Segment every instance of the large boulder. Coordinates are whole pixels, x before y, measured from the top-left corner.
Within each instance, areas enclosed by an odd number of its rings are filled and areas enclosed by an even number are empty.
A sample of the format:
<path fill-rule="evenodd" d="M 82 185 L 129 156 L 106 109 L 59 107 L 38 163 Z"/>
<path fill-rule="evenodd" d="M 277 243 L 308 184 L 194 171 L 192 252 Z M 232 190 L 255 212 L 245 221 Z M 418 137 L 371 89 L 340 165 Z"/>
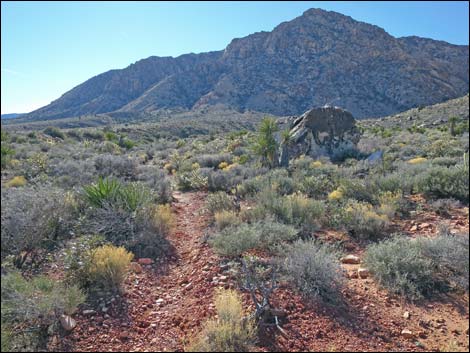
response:
<path fill-rule="evenodd" d="M 290 117 L 280 121 L 281 130 L 289 129 L 292 137 L 288 150 L 289 158 L 294 158 L 303 154 L 315 157 L 325 156 L 330 157 L 343 153 L 348 150 L 356 148 L 360 138 L 360 133 L 356 125 L 355 120 L 351 113 L 338 107 L 324 106 L 325 107 L 315 108 L 310 110 L 298 117 Z M 283 151 L 281 151 L 281 158 L 285 150 L 285 146 Z"/>

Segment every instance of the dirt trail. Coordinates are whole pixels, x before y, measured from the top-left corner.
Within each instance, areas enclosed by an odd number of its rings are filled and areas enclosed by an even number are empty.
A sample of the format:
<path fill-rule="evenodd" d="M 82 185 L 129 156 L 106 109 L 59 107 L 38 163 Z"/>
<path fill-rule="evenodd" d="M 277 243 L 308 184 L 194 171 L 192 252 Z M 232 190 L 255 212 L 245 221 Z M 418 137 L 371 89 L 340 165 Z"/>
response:
<path fill-rule="evenodd" d="M 199 331 L 203 322 L 216 313 L 213 304 L 214 290 L 221 284 L 227 288 L 230 284 L 230 279 L 223 275 L 218 258 L 203 240 L 209 217 L 203 211 L 206 194 L 201 192 L 181 193 L 175 192 L 175 201 L 172 205 L 177 220 L 174 232 L 167 238 L 173 247 L 173 255 L 159 263 L 143 266 L 143 273 L 129 275 L 122 298 L 116 297 L 113 303 L 107 306 L 105 314 L 102 310 L 87 316 L 82 311 L 74 316 L 77 320 L 77 328 L 61 342 L 66 343 L 60 350 L 77 351 L 182 351 L 191 336 Z M 282 324 L 286 335 L 280 335 L 277 330 L 270 330 L 261 336 L 256 349 L 262 351 L 407 351 L 439 350 L 451 344 L 458 350 L 468 350 L 468 296 L 447 297 L 435 302 L 428 301 L 419 305 L 407 303 L 379 288 L 371 278 L 363 279 L 349 277 L 344 291 L 345 307 L 331 308 L 324 306 L 311 306 L 288 285 L 283 285 L 273 294 L 272 305 L 285 311 L 287 318 Z M 452 218 L 450 224 L 453 228 L 468 227 L 467 213 Z M 411 329 L 417 338 L 410 340 L 401 335 L 402 329 Z M 243 293 L 245 308 L 253 307 L 248 293 Z M 362 265 L 344 265 L 345 270 L 350 274 Z M 361 257 L 361 246 L 353 246 L 350 251 Z M 419 221 L 437 224 L 439 220 L 421 217 Z M 339 235 L 322 232 L 322 238 L 335 238 Z M 407 310 L 411 314 L 409 319 L 402 317 Z M 417 227 L 425 228 L 422 222 Z M 404 225 L 405 229 L 413 225 Z"/>
<path fill-rule="evenodd" d="M 212 280 L 220 271 L 217 258 L 202 240 L 204 230 L 207 225 L 207 217 L 202 212 L 205 200 L 206 193 L 181 193 L 176 192 L 174 196 L 176 200 L 172 205 L 176 218 L 176 227 L 168 239 L 173 247 L 172 257 L 160 263 L 143 266 L 143 272 L 139 274 L 131 273 L 125 284 L 125 293 L 122 298 L 116 298 L 106 313 L 100 312 L 86 316 L 82 313 L 78 315 L 76 328 L 68 338 L 69 349 L 79 351 L 180 351 L 184 349 L 185 340 L 198 331 L 202 322 L 214 314 L 213 297 L 215 285 Z"/>

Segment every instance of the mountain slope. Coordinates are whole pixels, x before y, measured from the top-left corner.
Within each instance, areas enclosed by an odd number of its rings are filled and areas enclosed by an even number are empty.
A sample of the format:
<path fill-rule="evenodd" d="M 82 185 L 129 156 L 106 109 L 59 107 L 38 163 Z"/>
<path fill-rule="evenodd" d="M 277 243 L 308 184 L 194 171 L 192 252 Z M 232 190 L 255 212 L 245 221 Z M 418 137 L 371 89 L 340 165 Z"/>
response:
<path fill-rule="evenodd" d="M 207 105 L 221 104 L 241 110 L 256 110 L 278 115 L 300 114 L 311 107 L 331 103 L 344 107 L 358 117 L 369 117 L 389 115 L 415 106 L 432 104 L 467 94 L 469 85 L 468 46 L 459 46 L 440 41 L 415 37 L 394 38 L 379 27 L 357 21 L 338 13 L 312 9 L 291 21 L 282 23 L 270 32 L 259 32 L 231 42 L 224 51 L 183 55 L 179 57 L 149 57 L 121 70 L 112 70 L 97 76 L 74 88 L 49 105 L 29 114 L 29 118 L 47 119 L 115 111 L 131 112 L 151 111 L 163 108 L 179 108 L 190 109 Z"/>

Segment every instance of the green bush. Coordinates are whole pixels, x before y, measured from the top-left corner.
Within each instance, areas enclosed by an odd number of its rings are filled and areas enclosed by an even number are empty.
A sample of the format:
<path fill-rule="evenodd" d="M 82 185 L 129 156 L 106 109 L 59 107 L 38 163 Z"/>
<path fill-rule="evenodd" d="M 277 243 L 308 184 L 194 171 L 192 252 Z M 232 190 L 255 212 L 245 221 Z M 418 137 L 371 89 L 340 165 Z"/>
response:
<path fill-rule="evenodd" d="M 218 253 L 224 256 L 238 256 L 249 250 L 255 249 L 270 250 L 277 250 L 278 246 L 285 242 L 294 240 L 298 238 L 298 231 L 291 226 L 285 225 L 268 219 L 263 221 L 258 221 L 252 224 L 243 223 L 237 226 L 233 226 L 225 228 L 211 237 L 209 242 L 215 249 Z"/>
<path fill-rule="evenodd" d="M 386 234 L 390 223 L 388 218 L 385 214 L 381 214 L 371 205 L 367 203 L 350 200 L 346 205 L 342 213 L 342 222 L 353 237 L 362 238 L 375 238 Z"/>
<path fill-rule="evenodd" d="M 40 276 L 27 280 L 20 274 L 16 272 L 11 272 L 6 275 L 2 275 L 1 282 L 1 314 L 2 334 L 2 348 L 8 343 L 9 349 L 17 351 L 41 351 L 45 349 L 46 339 L 51 326 L 57 331 L 59 318 L 63 314 L 72 315 L 79 305 L 85 301 L 85 294 L 75 285 L 67 286 L 62 283 L 44 276 Z M 17 333 L 14 328 L 19 325 L 23 328 Z M 5 336 L 9 342 L 3 342 Z"/>
<path fill-rule="evenodd" d="M 215 212 L 219 212 L 224 210 L 229 211 L 235 210 L 235 206 L 234 202 L 231 197 L 222 191 L 217 192 L 209 194 L 206 201 L 206 207 L 211 214 L 214 214 Z"/>
<path fill-rule="evenodd" d="M 94 249 L 105 244 L 105 237 L 98 235 L 93 236 L 82 236 L 70 242 L 64 251 L 64 259 L 63 259 L 66 276 L 66 282 L 77 284 L 82 288 L 88 288 L 92 284 L 89 272 L 91 263 L 91 259 Z"/>
<path fill-rule="evenodd" d="M 420 238 L 419 243 L 423 256 L 430 259 L 433 263 L 436 272 L 441 281 L 445 282 L 450 281 L 452 284 L 460 287 L 467 291 L 469 290 L 469 234 L 458 234 L 454 235 L 445 233 L 441 233 L 440 235 L 434 238 Z"/>
<path fill-rule="evenodd" d="M 59 128 L 53 127 L 47 127 L 47 128 L 43 130 L 44 134 L 48 135 L 55 138 L 59 138 L 63 140 L 65 139 L 65 135 Z"/>
<path fill-rule="evenodd" d="M 278 221 L 288 224 L 296 226 L 308 231 L 312 231 L 321 224 L 325 211 L 325 205 L 320 201 L 310 199 L 305 196 L 300 194 L 296 194 L 285 196 L 279 196 L 274 190 L 266 189 L 258 195 L 258 207 L 259 207 L 273 215 Z"/>
<path fill-rule="evenodd" d="M 228 290 L 226 291 L 220 291 L 217 295 L 215 301 L 215 305 L 217 312 L 217 319 L 213 319 L 206 322 L 201 333 L 192 339 L 187 351 L 194 352 L 247 352 L 252 351 L 256 336 L 256 332 L 254 322 L 250 319 L 244 317 L 242 302 L 241 297 L 234 291 Z"/>
<path fill-rule="evenodd" d="M 90 259 L 88 270 L 88 274 L 91 280 L 91 282 L 108 289 L 119 291 L 127 273 L 130 263 L 133 258 L 133 254 L 128 252 L 124 247 L 116 247 L 112 245 L 103 245 L 93 250 Z"/>
<path fill-rule="evenodd" d="M 427 196 L 434 198 L 454 198 L 466 203 L 469 202 L 469 171 L 460 165 L 451 168 L 439 167 L 431 167 L 422 177 L 418 182 L 418 191 L 423 193 Z"/>
<path fill-rule="evenodd" d="M 392 292 L 406 297 L 413 300 L 422 298 L 424 296 L 429 296 L 439 285 L 435 278 L 433 270 L 433 262 L 428 258 L 423 255 L 420 245 L 417 241 L 411 240 L 401 237 L 397 237 L 369 246 L 366 251 L 364 261 L 366 265 L 378 282 Z"/>
<path fill-rule="evenodd" d="M 300 240 L 286 247 L 283 265 L 284 272 L 288 279 L 292 281 L 303 295 L 312 300 L 320 300 L 327 303 L 340 303 L 341 291 L 344 284 L 344 278 L 341 267 L 338 260 L 338 252 L 331 246 L 314 241 L 302 241 Z"/>

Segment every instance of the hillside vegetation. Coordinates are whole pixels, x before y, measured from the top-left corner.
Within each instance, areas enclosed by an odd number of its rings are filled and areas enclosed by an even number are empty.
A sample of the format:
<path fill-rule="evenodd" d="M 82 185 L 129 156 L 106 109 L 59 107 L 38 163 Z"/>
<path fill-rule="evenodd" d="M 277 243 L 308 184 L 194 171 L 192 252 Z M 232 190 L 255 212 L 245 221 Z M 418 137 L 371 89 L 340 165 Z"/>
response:
<path fill-rule="evenodd" d="M 265 120 L 260 114 L 213 112 L 124 121 L 96 121 L 96 126 L 81 127 L 78 120 L 10 123 L 2 126 L 1 225 L 1 289 L 2 351 L 48 350 L 71 351 L 158 351 L 165 350 L 248 351 L 367 350 L 394 351 L 453 350 L 468 351 L 469 201 L 469 122 L 468 95 L 442 104 L 414 109 L 382 119 L 357 121 L 362 135 L 359 145 L 332 161 L 327 158 L 300 156 L 281 169 L 270 163 L 277 120 Z"/>

